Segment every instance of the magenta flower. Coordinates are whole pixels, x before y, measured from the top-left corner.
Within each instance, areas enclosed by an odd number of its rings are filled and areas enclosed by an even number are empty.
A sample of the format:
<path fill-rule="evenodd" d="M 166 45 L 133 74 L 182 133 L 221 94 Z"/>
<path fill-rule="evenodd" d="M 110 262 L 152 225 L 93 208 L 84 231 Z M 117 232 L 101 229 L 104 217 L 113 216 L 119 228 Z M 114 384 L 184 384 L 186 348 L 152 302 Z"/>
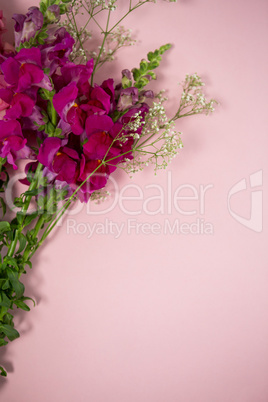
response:
<path fill-rule="evenodd" d="M 5 116 L 5 120 L 14 120 L 23 117 L 28 117 L 32 114 L 35 103 L 28 95 L 21 93 L 16 93 L 14 96 L 11 91 L 5 90 L 0 90 L 0 98 L 4 99 L 9 103 L 10 107 L 6 112 Z M 1 91 L 2 92 L 6 91 L 6 97 L 5 94 L 1 95 Z"/>
<path fill-rule="evenodd" d="M 39 46 L 40 50 L 41 50 L 42 64 L 44 68 L 49 68 L 51 76 L 55 72 L 57 68 L 62 66 L 69 62 L 69 57 L 73 46 L 75 41 L 67 31 L 64 27 L 58 28 L 53 27 L 47 30 L 48 37 L 45 41 L 44 45 Z"/>
<path fill-rule="evenodd" d="M 30 149 L 26 145 L 27 140 L 22 136 L 21 126 L 18 121 L 14 120 L 6 121 L 1 120 L 0 123 L 0 158 L 7 158 L 7 163 L 11 164 L 15 170 L 17 167 L 15 163 L 16 159 L 28 158 L 31 153 Z"/>
<path fill-rule="evenodd" d="M 13 93 L 10 91 L 6 89 L 2 88 L 1 90 L 0 88 L 0 120 L 3 120 L 4 116 L 5 117 L 7 109 L 10 107 L 11 100 L 13 96 Z M 1 85 L 0 83 L 0 87 L 1 89 Z"/>
<path fill-rule="evenodd" d="M 131 151 L 133 143 L 133 138 L 127 136 L 123 129 L 123 125 L 117 122 L 115 124 L 110 117 L 106 115 L 102 116 L 92 115 L 87 118 L 86 125 L 86 133 L 89 140 L 83 144 L 83 152 L 88 159 L 105 159 L 107 162 L 107 173 L 111 173 L 116 169 L 116 165 L 121 162 L 126 158 L 131 159 L 132 157 Z"/>
<path fill-rule="evenodd" d="M 37 7 L 30 7 L 28 12 L 26 15 L 18 14 L 14 14 L 12 18 L 15 20 L 15 46 L 18 47 L 20 46 L 20 43 L 27 41 L 35 36 L 37 32 L 42 28 L 43 24 L 43 15 Z"/>
<path fill-rule="evenodd" d="M 53 102 L 54 107 L 64 122 L 69 124 L 72 132 L 77 135 L 81 135 L 84 131 L 84 127 L 86 118 L 86 114 L 78 105 L 75 101 L 76 101 L 78 94 L 78 89 L 75 82 L 71 82 L 71 83 L 62 89 L 56 94 L 54 95 Z"/>
<path fill-rule="evenodd" d="M 39 48 L 33 48 L 29 49 L 21 49 L 19 53 L 14 57 L 9 57 L 1 64 L 1 68 L 6 82 L 15 92 L 23 92 L 29 88 L 33 87 L 40 87 L 44 88 L 48 90 L 52 90 L 52 85 L 48 76 L 43 72 L 41 62 L 41 54 Z"/>
<path fill-rule="evenodd" d="M 131 107 L 124 115 L 119 118 L 118 122 L 119 122 L 124 125 L 124 129 L 126 132 L 130 131 L 127 126 L 129 122 L 130 122 L 134 120 L 134 114 L 135 116 L 138 112 L 139 113 L 143 120 L 144 119 L 149 110 L 149 106 L 145 103 L 141 103 Z M 136 131 L 136 133 L 140 134 L 142 130 L 142 127 L 139 127 Z"/>
<path fill-rule="evenodd" d="M 85 111 L 87 115 L 96 114 L 102 115 L 107 114 L 110 112 L 111 106 L 111 96 L 100 86 L 94 86 L 96 87 L 91 87 L 89 94 L 89 98 L 86 103 L 81 104 L 81 109 Z"/>
<path fill-rule="evenodd" d="M 78 89 L 78 97 L 83 95 L 87 96 L 89 92 L 90 88 L 89 80 L 93 71 L 94 63 L 93 58 L 86 63 L 86 65 L 76 64 L 70 62 L 64 65 L 61 69 L 61 74 L 59 83 L 61 87 L 66 86 L 74 81 Z"/>
<path fill-rule="evenodd" d="M 120 91 L 120 95 L 117 106 L 117 110 L 122 111 L 129 109 L 129 108 L 137 103 L 139 99 L 139 92 L 137 88 L 133 87 L 130 87 L 128 88 L 123 89 Z"/>
<path fill-rule="evenodd" d="M 90 196 L 93 192 L 102 188 L 106 185 L 109 177 L 109 173 L 107 167 L 101 164 L 101 160 L 90 160 L 88 161 L 84 160 L 80 165 L 80 174 L 76 183 L 71 186 L 74 190 L 86 180 L 87 180 L 81 187 L 81 188 L 78 192 L 78 196 L 81 202 L 86 202 L 89 200 Z"/>
<path fill-rule="evenodd" d="M 79 156 L 77 152 L 73 149 L 63 146 L 63 142 L 58 138 L 50 137 L 45 139 L 43 143 L 40 147 L 38 157 L 38 161 L 48 168 L 52 173 L 56 174 L 56 180 L 63 181 L 69 184 L 75 182 L 77 178 L 78 174 L 78 168 Z"/>

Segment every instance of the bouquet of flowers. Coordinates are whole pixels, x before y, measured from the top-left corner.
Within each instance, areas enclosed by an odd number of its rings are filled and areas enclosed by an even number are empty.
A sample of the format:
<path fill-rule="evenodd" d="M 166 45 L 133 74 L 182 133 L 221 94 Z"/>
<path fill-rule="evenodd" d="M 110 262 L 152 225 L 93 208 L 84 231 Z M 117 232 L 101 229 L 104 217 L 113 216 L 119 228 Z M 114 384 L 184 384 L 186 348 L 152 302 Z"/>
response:
<path fill-rule="evenodd" d="M 2 11 L 0 11 L 0 203 L 1 210 L 0 235 L 0 347 L 19 337 L 19 332 L 14 327 L 12 310 L 19 308 L 27 311 L 31 310 L 26 301 L 33 300 L 24 295 L 24 286 L 19 277 L 32 267 L 31 259 L 68 208 L 76 201 L 84 203 L 103 200 L 107 194 L 105 187 L 110 176 L 118 167 L 131 175 L 152 163 L 155 170 L 165 168 L 182 146 L 180 135 L 175 129 L 175 121 L 180 118 L 202 113 L 208 114 L 214 110 L 214 100 L 207 101 L 202 91 L 204 83 L 197 74 L 187 75 L 182 85 L 181 95 L 175 115 L 171 119 L 166 116 L 163 92 L 155 93 L 147 88 L 151 81 L 156 79 L 155 69 L 159 66 L 163 55 L 172 45 L 166 44 L 148 53 L 137 68 L 123 70 L 121 82 L 116 83 L 110 76 L 101 83 L 95 83 L 95 75 L 102 65 L 111 61 L 119 48 L 133 44 L 129 31 L 119 25 L 130 12 L 153 0 L 129 0 L 128 12 L 111 26 L 110 19 L 111 13 L 116 12 L 117 0 L 41 0 L 39 7 L 31 7 L 26 15 L 14 14 L 15 30 L 14 47 L 3 42 L 2 36 L 6 30 Z M 20 180 L 26 188 L 19 196 L 14 197 L 9 186 L 21 160 L 26 160 L 24 179 Z M 102 44 L 96 49 L 91 49 L 89 40 L 91 35 L 87 28 L 93 23 L 100 29 Z M 98 19 L 99 13 L 106 14 L 106 24 L 103 28 Z M 83 26 L 79 26 L 78 17 L 82 13 L 88 17 Z M 13 206 L 10 219 L 4 220 L 11 199 Z M 1 375 L 7 376 L 5 369 L 0 367 Z"/>

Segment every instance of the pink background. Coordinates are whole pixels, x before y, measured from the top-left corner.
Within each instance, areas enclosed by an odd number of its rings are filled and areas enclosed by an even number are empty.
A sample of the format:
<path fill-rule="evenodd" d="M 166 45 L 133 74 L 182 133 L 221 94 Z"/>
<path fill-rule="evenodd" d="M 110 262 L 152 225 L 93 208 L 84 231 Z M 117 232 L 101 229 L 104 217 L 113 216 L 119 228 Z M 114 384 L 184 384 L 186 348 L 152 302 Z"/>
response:
<path fill-rule="evenodd" d="M 268 313 L 267 224 L 267 71 L 267 19 L 268 3 L 264 0 L 217 0 L 182 0 L 173 5 L 160 1 L 156 4 L 148 4 L 129 17 L 125 25 L 132 28 L 138 43 L 136 47 L 122 50 L 116 63 L 103 71 L 100 80 L 110 75 L 119 80 L 122 68 L 133 68 L 148 51 L 168 42 L 175 44 L 164 59 L 155 88 L 168 88 L 169 101 L 167 105 L 170 116 L 175 110 L 179 89 L 176 83 L 188 73 L 198 72 L 207 82 L 206 93 L 221 102 L 213 116 L 197 116 L 177 122 L 177 128 L 183 132 L 184 148 L 168 168 L 155 177 L 151 167 L 131 180 L 123 174 L 115 175 L 121 191 L 128 183 L 133 185 L 125 194 L 137 196 L 136 184 L 144 196 L 141 200 L 124 200 L 125 211 L 117 204 L 110 212 L 94 215 L 84 209 L 78 214 L 67 218 L 34 259 L 34 268 L 24 280 L 28 295 L 36 298 L 38 306 L 29 313 L 17 313 L 15 321 L 22 336 L 1 352 L 1 359 L 9 371 L 8 379 L 0 379 L 0 397 L 3 402 L 61 401 L 68 402 L 264 402 L 268 400 Z M 166 195 L 186 183 L 199 191 L 200 185 L 212 185 L 205 195 L 205 210 L 203 214 L 198 201 L 186 200 L 178 202 L 181 210 L 194 212 L 191 216 L 177 210 L 172 202 L 170 212 L 166 202 L 161 213 L 153 216 L 142 210 L 146 202 L 153 212 L 160 204 L 147 201 L 158 191 L 148 188 L 149 184 L 160 185 Z M 172 224 L 176 221 L 192 223 L 202 219 L 213 226 L 214 234 L 143 234 L 125 230 L 131 219 L 144 223 L 164 225 L 167 220 Z M 260 200 L 254 201 L 252 222 L 262 218 L 263 230 L 259 231 L 246 227 L 231 216 L 227 203 L 228 191 L 243 178 L 249 187 L 232 197 L 231 206 L 233 213 L 249 219 L 252 191 L 263 195 L 263 216 Z M 95 234 L 89 239 L 82 232 L 86 224 L 102 223 L 106 220 L 126 226 L 117 240 L 111 233 Z M 8 17 L 14 12 L 26 12 L 27 6 L 39 4 L 36 0 L 1 0 L 0 4 Z M 249 184 L 250 175 L 256 172 L 263 175 L 263 184 L 251 190 Z M 80 234 L 68 229 L 68 219 L 73 219 L 80 229 Z M 188 188 L 180 195 L 194 195 Z M 93 209 L 101 211 L 107 207 L 108 203 Z M 172 189 L 168 188 L 168 177 L 172 178 Z M 129 213 L 140 209 L 138 216 Z"/>

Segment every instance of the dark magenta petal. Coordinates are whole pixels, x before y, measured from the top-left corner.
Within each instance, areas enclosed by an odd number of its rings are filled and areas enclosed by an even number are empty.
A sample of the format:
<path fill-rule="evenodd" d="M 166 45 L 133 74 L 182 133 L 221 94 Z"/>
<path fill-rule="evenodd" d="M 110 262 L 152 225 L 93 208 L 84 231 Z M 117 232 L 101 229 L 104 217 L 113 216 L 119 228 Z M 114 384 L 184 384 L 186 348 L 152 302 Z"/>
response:
<path fill-rule="evenodd" d="M 66 136 L 72 132 L 72 130 L 70 124 L 66 122 L 62 119 L 61 118 L 57 126 L 57 128 L 58 128 L 62 130 L 61 134 L 62 136 Z"/>
<path fill-rule="evenodd" d="M 13 17 L 16 23 L 15 26 L 15 46 L 18 47 L 21 42 L 29 41 L 29 39 L 34 37 L 37 31 L 41 29 L 43 25 L 43 15 L 37 7 L 31 7 L 26 15 L 26 16 L 19 14 L 14 14 Z"/>
<path fill-rule="evenodd" d="M 11 107 L 6 113 L 5 118 L 8 119 L 16 119 L 21 117 L 27 117 L 31 115 L 34 107 L 35 103 L 31 98 L 26 95 L 21 93 L 18 93 L 14 95 L 14 96 L 11 103 Z"/>
<path fill-rule="evenodd" d="M 13 57 L 10 57 L 3 62 L 1 66 L 4 77 L 6 82 L 11 85 L 16 85 L 18 81 L 19 72 L 20 68 L 20 63 L 12 58 Z"/>
<path fill-rule="evenodd" d="M 123 125 L 120 123 L 116 122 L 112 128 L 110 129 L 109 133 L 113 138 L 113 139 L 117 138 L 116 139 L 120 138 L 124 133 L 123 130 Z"/>
<path fill-rule="evenodd" d="M 55 137 L 50 137 L 45 139 L 43 143 L 40 147 L 38 157 L 37 156 L 38 161 L 44 165 L 44 166 L 51 167 L 54 158 L 56 154 L 59 150 L 61 146 L 61 142 L 62 143 L 60 139 Z"/>
<path fill-rule="evenodd" d="M 134 106 L 129 109 L 118 121 L 124 125 L 125 125 L 130 122 L 135 114 L 140 113 L 140 114 L 143 118 L 147 112 L 148 114 L 149 108 L 149 107 L 146 103 L 142 103 L 142 104 L 138 106 Z"/>
<path fill-rule="evenodd" d="M 33 48 L 26 49 L 24 48 L 20 50 L 18 54 L 14 57 L 14 59 L 22 63 L 35 63 L 37 66 L 42 67 L 41 58 L 41 53 L 39 48 L 31 47 Z"/>
<path fill-rule="evenodd" d="M 110 109 L 110 105 L 111 105 L 110 101 L 110 97 L 105 91 L 105 90 L 100 87 L 96 87 L 92 90 L 91 95 L 91 99 L 99 101 L 102 105 L 104 110 L 107 112 L 105 113 L 109 113 Z"/>
<path fill-rule="evenodd" d="M 11 104 L 13 97 L 14 93 L 11 90 L 7 89 L 0 89 L 0 99 L 6 103 L 9 104 Z"/>
<path fill-rule="evenodd" d="M 43 78 L 38 84 L 39 87 L 46 89 L 50 91 L 54 90 L 53 89 L 53 84 L 52 86 L 51 82 L 49 78 L 45 73 Z"/>
<path fill-rule="evenodd" d="M 62 149 L 63 154 L 64 153 L 73 159 L 78 160 L 79 160 L 79 156 L 77 152 L 73 149 L 70 148 L 66 146 L 65 148 L 65 145 Z"/>
<path fill-rule="evenodd" d="M 0 120 L 0 141 L 12 135 L 21 136 L 22 136 L 21 126 L 17 120 L 13 120 L 7 121 Z"/>
<path fill-rule="evenodd" d="M 95 114 L 102 115 L 106 114 L 106 113 L 101 102 L 97 100 L 89 100 L 87 104 L 84 104 L 80 105 L 81 109 L 85 111 L 86 112 L 88 116 Z"/>
<path fill-rule="evenodd" d="M 65 153 L 59 152 L 58 152 L 55 157 L 53 163 L 53 171 L 58 174 L 57 179 L 62 181 L 66 181 L 68 183 L 73 183 L 76 177 L 77 162 L 76 162 L 70 158 Z"/>
<path fill-rule="evenodd" d="M 15 33 L 15 46 L 18 47 L 21 41 L 22 35 L 22 31 L 25 19 L 26 19 L 26 16 L 21 14 L 13 14 L 13 17 L 12 17 L 15 21 L 15 27 L 14 25 Z"/>
<path fill-rule="evenodd" d="M 77 65 L 74 63 L 68 63 L 64 65 L 61 69 L 61 72 L 64 79 L 65 84 L 67 85 L 71 82 L 75 82 L 76 83 L 79 90 L 86 83 L 88 83 L 89 78 L 90 78 L 93 71 L 93 68 L 94 64 L 93 59 L 92 59 L 88 61 L 86 65 Z"/>
<path fill-rule="evenodd" d="M 86 132 L 88 137 L 95 132 L 102 131 L 110 131 L 114 124 L 112 119 L 109 116 L 105 115 L 99 116 L 101 115 L 92 115 L 88 117 L 87 116 L 86 125 Z"/>
<path fill-rule="evenodd" d="M 136 104 L 138 101 L 139 92 L 137 88 L 133 87 L 129 87 L 131 88 L 126 88 L 121 90 L 120 93 L 120 97 L 118 103 L 117 108 L 119 111 L 123 111 Z"/>
<path fill-rule="evenodd" d="M 23 74 L 19 79 L 17 87 L 15 90 L 18 91 L 23 91 L 30 87 L 32 84 L 32 80 L 31 75 L 27 73 L 28 74 Z"/>
<path fill-rule="evenodd" d="M 69 62 L 68 58 L 72 50 L 75 41 L 66 30 L 66 29 L 62 27 L 58 29 L 54 27 L 48 29 L 47 31 L 48 37 L 44 45 L 40 46 L 42 58 L 42 62 L 43 66 L 50 69 L 50 74 L 52 74 L 56 71 L 58 67 L 61 67 L 65 64 Z"/>
<path fill-rule="evenodd" d="M 33 108 L 31 115 L 27 117 L 23 117 L 22 120 L 22 124 L 23 130 L 32 130 L 36 131 L 38 127 L 36 126 L 41 126 L 45 124 L 44 117 L 41 112 L 42 109 L 38 106 L 35 105 Z M 36 137 L 36 133 L 34 133 L 33 136 Z"/>
<path fill-rule="evenodd" d="M 91 160 L 93 161 L 88 161 L 85 165 L 83 173 L 80 175 L 79 180 L 82 182 L 86 180 L 90 174 L 92 174 L 89 178 L 87 182 L 82 186 L 82 191 L 91 193 L 102 188 L 106 185 L 108 178 L 108 177 L 105 166 L 101 165 L 99 161 L 97 160 Z"/>
<path fill-rule="evenodd" d="M 19 136 L 13 135 L 12 135 L 2 141 L 2 147 L 0 144 L 0 157 L 5 158 L 7 158 L 7 162 L 12 165 L 14 169 L 17 169 L 17 166 L 15 165 L 15 161 L 20 158 L 29 156 L 29 148 L 25 147 L 27 140 Z M 19 152 L 25 148 L 25 152 L 23 152 L 19 156 Z"/>
<path fill-rule="evenodd" d="M 143 90 L 145 91 L 141 91 L 139 95 L 140 97 L 145 98 L 149 98 L 153 99 L 154 97 L 154 92 L 151 90 Z"/>
<path fill-rule="evenodd" d="M 112 144 L 112 138 L 107 133 L 103 131 L 104 132 L 97 132 L 92 134 L 89 139 L 88 142 L 83 145 L 83 149 L 86 156 L 91 159 L 103 159 L 108 152 Z"/>
<path fill-rule="evenodd" d="M 15 20 L 15 24 L 14 28 L 16 32 L 18 32 L 22 30 L 24 22 L 26 18 L 26 16 L 21 14 L 13 14 L 12 20 L 13 19 Z"/>
<path fill-rule="evenodd" d="M 54 95 L 53 100 L 53 104 L 56 111 L 57 111 L 61 118 L 65 119 L 65 115 L 68 111 L 71 106 L 71 104 L 75 101 L 77 97 L 78 91 L 77 87 L 75 83 L 70 83 L 68 86 L 62 89 L 56 94 Z"/>
<path fill-rule="evenodd" d="M 58 5 L 54 4 L 50 6 L 49 6 L 47 10 L 54 15 L 54 18 L 57 19 L 60 17 L 60 9 Z"/>
<path fill-rule="evenodd" d="M 107 79 L 102 83 L 101 88 L 105 90 L 105 91 L 110 97 L 110 99 L 111 103 L 114 99 L 114 80 L 112 79 Z"/>
<path fill-rule="evenodd" d="M 132 76 L 131 72 L 127 69 L 123 69 L 125 70 L 122 70 L 122 78 L 124 77 L 128 78 L 126 79 L 130 81 L 132 80 Z"/>
<path fill-rule="evenodd" d="M 28 74 L 31 78 L 32 85 L 33 84 L 37 84 L 41 82 L 44 77 L 44 73 L 41 68 L 34 64 L 30 63 L 24 63 L 26 64 L 22 64 L 19 71 L 19 77 L 20 79 L 23 75 Z"/>
<path fill-rule="evenodd" d="M 70 125 L 71 125 L 72 131 L 75 135 L 80 135 L 84 132 L 85 128 L 86 113 L 78 106 L 76 105 L 70 108 L 67 114 L 67 120 Z"/>

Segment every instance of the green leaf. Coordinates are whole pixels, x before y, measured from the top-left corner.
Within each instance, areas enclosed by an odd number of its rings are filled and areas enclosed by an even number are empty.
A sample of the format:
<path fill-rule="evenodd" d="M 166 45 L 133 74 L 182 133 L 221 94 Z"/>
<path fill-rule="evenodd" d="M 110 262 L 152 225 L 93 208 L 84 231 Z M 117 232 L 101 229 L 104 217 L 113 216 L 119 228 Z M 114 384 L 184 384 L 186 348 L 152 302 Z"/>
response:
<path fill-rule="evenodd" d="M 8 256 L 7 255 L 4 259 L 4 262 L 7 263 L 7 264 L 12 266 L 18 270 L 19 270 L 19 267 L 18 267 L 16 259 L 12 257 Z"/>
<path fill-rule="evenodd" d="M 8 268 L 7 270 L 7 274 L 13 288 L 15 292 L 17 298 L 19 298 L 24 295 L 23 294 L 25 289 L 24 284 L 20 282 L 18 278 L 18 273 L 15 271 Z"/>
<path fill-rule="evenodd" d="M 56 128 L 54 132 L 54 136 L 56 137 L 61 135 L 62 131 L 60 128 Z"/>
<path fill-rule="evenodd" d="M 0 197 L 0 201 L 2 210 L 2 215 L 4 216 L 6 212 L 6 205 L 3 199 L 3 198 Z"/>
<path fill-rule="evenodd" d="M 32 263 L 28 260 L 29 261 L 25 261 L 25 265 L 26 263 L 30 268 L 31 270 L 32 268 Z"/>
<path fill-rule="evenodd" d="M 4 307 L 10 308 L 11 306 L 12 301 L 11 303 L 11 301 L 4 292 L 1 292 L 0 301 L 1 299 L 0 304 L 3 308 Z"/>
<path fill-rule="evenodd" d="M 0 375 L 6 377 L 7 377 L 7 373 L 5 369 L 1 366 L 0 367 Z M 3 342 L 1 345 L 1 339 L 0 342 L 0 346 L 3 346 L 7 344 L 8 342 L 3 340 Z"/>
<path fill-rule="evenodd" d="M 10 325 L 6 324 L 1 324 L 0 322 L 0 331 L 4 333 L 10 341 L 12 341 L 20 336 L 19 332 Z"/>
<path fill-rule="evenodd" d="M 42 45 L 46 44 L 45 43 L 45 42 L 41 37 L 37 37 L 39 38 L 37 39 L 39 44 Z"/>
<path fill-rule="evenodd" d="M 38 215 L 38 212 L 34 212 L 34 213 L 27 215 L 24 222 L 24 226 L 28 226 Z"/>
<path fill-rule="evenodd" d="M 4 340 L 6 339 L 0 338 L 0 348 L 2 346 L 6 346 L 4 345 L 8 344 L 8 341 Z"/>
<path fill-rule="evenodd" d="M 42 1 L 40 4 L 40 10 L 43 15 L 44 15 L 47 9 L 47 7 Z"/>
<path fill-rule="evenodd" d="M 38 189 L 32 189 L 34 190 L 29 190 L 24 193 L 25 196 L 36 196 L 38 193 Z"/>
<path fill-rule="evenodd" d="M 18 308 L 20 308 L 25 311 L 30 311 L 30 307 L 27 304 L 20 300 L 15 300 L 14 303 Z"/>
<path fill-rule="evenodd" d="M 3 222 L 0 222 L 0 233 L 4 233 L 10 230 L 11 229 L 10 226 L 9 222 L 5 221 L 1 221 Z"/>
<path fill-rule="evenodd" d="M 36 304 L 34 299 L 30 297 L 23 296 L 23 298 L 22 296 L 20 300 L 24 300 L 23 301 L 27 300 L 31 300 L 33 302 L 34 306 L 34 308 Z"/>
<path fill-rule="evenodd" d="M 171 48 L 173 46 L 170 44 L 165 44 L 167 45 L 162 45 L 159 50 L 160 52 L 160 54 L 162 54 Z"/>
<path fill-rule="evenodd" d="M 142 73 L 147 71 L 148 67 L 148 62 L 146 60 L 142 60 L 140 63 L 140 70 Z"/>
<path fill-rule="evenodd" d="M 160 62 L 156 59 L 152 61 L 151 61 L 149 65 L 148 66 L 150 70 L 153 69 L 157 68 L 160 64 Z"/>
<path fill-rule="evenodd" d="M 4 285 L 3 283 L 2 289 L 5 290 L 9 288 L 10 286 L 10 284 L 8 280 L 5 280 Z"/>
<path fill-rule="evenodd" d="M 24 249 L 26 245 L 27 241 L 25 237 L 22 233 L 19 233 L 19 247 L 16 253 L 21 253 Z"/>
<path fill-rule="evenodd" d="M 18 223 L 20 224 L 18 225 L 21 225 L 24 219 L 25 214 L 21 212 L 18 212 L 16 215 Z"/>
<path fill-rule="evenodd" d="M 3 317 L 6 317 L 7 313 L 9 309 L 9 307 L 1 306 L 0 313 L 0 321 L 3 320 Z"/>

